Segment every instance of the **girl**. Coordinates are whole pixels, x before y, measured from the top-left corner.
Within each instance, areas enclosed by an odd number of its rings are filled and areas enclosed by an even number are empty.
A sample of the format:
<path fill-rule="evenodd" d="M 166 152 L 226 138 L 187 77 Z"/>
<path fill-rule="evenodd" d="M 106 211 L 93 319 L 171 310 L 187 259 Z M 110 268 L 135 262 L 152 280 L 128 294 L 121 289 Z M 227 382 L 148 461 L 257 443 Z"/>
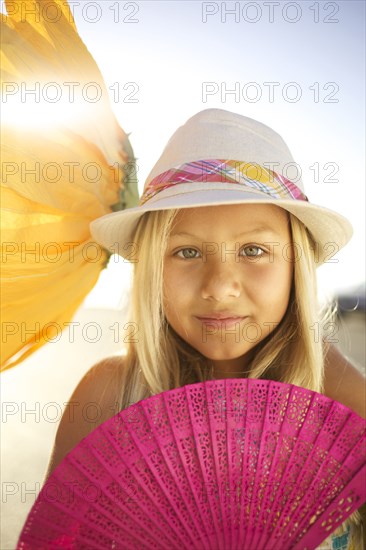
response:
<path fill-rule="evenodd" d="M 294 160 L 281 137 L 263 124 L 239 115 L 221 110 L 209 109 L 195 115 L 173 135 L 148 178 L 138 207 L 104 216 L 91 223 L 92 236 L 104 247 L 118 252 L 132 263 L 134 272 L 129 320 L 136 329 L 124 356 L 104 360 L 91 369 L 76 389 L 64 414 L 57 433 L 47 477 L 70 449 L 97 426 L 77 415 L 84 407 L 73 408 L 72 403 L 97 402 L 102 410 L 98 425 L 133 403 L 152 395 L 187 384 L 217 378 L 264 378 L 290 383 L 323 393 L 348 405 L 361 415 L 366 416 L 363 401 L 364 379 L 334 348 L 314 338 L 313 325 L 330 318 L 319 313 L 316 298 L 316 267 L 329 259 L 329 244 L 335 252 L 349 241 L 352 231 L 349 222 L 337 213 L 309 203 L 300 181 L 291 181 L 283 175 Z M 321 545 L 325 549 L 345 541 L 344 548 L 361 548 L 361 517 L 357 512 Z"/>

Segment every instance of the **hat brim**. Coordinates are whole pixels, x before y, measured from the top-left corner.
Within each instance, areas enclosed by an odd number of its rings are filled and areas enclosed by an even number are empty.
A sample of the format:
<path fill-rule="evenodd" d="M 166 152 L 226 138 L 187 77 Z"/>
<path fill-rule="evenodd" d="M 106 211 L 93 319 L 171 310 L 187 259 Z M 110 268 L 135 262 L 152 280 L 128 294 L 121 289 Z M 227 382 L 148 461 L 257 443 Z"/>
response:
<path fill-rule="evenodd" d="M 318 265 L 330 260 L 351 239 L 353 232 L 352 225 L 345 217 L 329 209 L 304 201 L 289 199 L 277 199 L 263 193 L 240 189 L 234 189 L 221 184 L 220 188 L 207 190 L 207 186 L 193 190 L 177 193 L 175 189 L 169 189 L 162 191 L 143 205 L 105 215 L 90 222 L 90 228 L 93 239 L 105 248 L 112 252 L 117 253 L 128 260 L 131 256 L 131 247 L 138 222 L 145 213 L 158 210 L 179 209 L 219 205 L 242 204 L 272 204 L 282 208 L 296 216 L 309 230 L 318 246 L 316 258 Z M 179 188 L 182 192 L 184 184 Z"/>

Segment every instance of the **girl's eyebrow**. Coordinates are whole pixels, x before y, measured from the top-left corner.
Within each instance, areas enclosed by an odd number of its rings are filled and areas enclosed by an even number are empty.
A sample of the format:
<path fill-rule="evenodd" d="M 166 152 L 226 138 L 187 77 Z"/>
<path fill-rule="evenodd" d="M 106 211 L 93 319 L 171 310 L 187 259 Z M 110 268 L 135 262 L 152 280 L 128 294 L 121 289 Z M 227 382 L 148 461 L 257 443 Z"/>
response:
<path fill-rule="evenodd" d="M 270 233 L 277 236 L 280 234 L 272 228 L 264 226 L 260 226 L 251 229 L 247 231 L 241 233 L 234 237 L 234 239 L 240 238 L 250 234 L 257 233 Z M 174 233 L 174 232 L 170 234 L 171 239 L 173 237 L 190 237 L 205 241 L 208 239 L 203 239 L 197 235 L 192 234 L 187 232 L 178 232 Z"/>

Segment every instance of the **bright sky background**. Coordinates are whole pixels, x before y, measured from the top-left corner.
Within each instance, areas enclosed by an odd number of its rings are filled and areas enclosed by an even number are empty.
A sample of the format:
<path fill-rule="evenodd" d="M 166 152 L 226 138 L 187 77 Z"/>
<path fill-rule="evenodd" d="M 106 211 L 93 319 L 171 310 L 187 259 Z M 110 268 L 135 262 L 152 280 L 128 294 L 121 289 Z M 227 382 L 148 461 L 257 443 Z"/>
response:
<path fill-rule="evenodd" d="M 205 108 L 223 108 L 260 120 L 280 133 L 288 145 L 296 161 L 303 169 L 303 180 L 310 201 L 337 210 L 352 221 L 355 233 L 351 243 L 336 256 L 338 262 L 328 264 L 318 270 L 321 287 L 330 291 L 359 284 L 365 277 L 365 182 L 364 173 L 365 125 L 364 99 L 365 93 L 365 3 L 361 1 L 321 2 L 239 2 L 159 1 L 154 0 L 129 2 L 79 0 L 72 3 L 76 23 L 81 36 L 100 68 L 110 92 L 113 109 L 123 129 L 128 133 L 138 161 L 140 193 L 146 177 L 172 133 L 192 115 Z M 98 283 L 85 302 L 85 306 L 118 307 L 126 294 L 130 267 L 118 257 L 112 257 L 108 269 L 103 271 Z M 204 98 L 202 91 L 206 82 L 216 92 Z M 263 83 L 277 83 L 272 101 L 269 95 L 269 85 Z M 120 99 L 114 102 L 114 91 L 119 85 Z M 315 179 L 314 165 L 319 167 L 319 179 Z M 223 93 L 237 88 L 239 95 Z M 130 92 L 134 92 L 134 102 L 128 102 Z M 290 101 L 297 93 L 301 96 L 298 101 Z"/>

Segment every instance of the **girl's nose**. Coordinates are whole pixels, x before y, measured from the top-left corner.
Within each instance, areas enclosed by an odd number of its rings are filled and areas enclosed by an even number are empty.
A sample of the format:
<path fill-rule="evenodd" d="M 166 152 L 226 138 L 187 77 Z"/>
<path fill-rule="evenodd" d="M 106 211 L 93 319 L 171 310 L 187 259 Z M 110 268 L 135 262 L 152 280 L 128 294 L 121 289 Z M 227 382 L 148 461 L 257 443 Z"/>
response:
<path fill-rule="evenodd" d="M 234 265 L 229 261 L 224 262 L 216 261 L 218 262 L 213 262 L 206 266 L 207 268 L 203 276 L 201 288 L 201 294 L 203 299 L 213 299 L 217 301 L 223 301 L 232 297 L 236 298 L 240 296 L 241 292 L 241 276 L 238 267 L 241 264 Z"/>

